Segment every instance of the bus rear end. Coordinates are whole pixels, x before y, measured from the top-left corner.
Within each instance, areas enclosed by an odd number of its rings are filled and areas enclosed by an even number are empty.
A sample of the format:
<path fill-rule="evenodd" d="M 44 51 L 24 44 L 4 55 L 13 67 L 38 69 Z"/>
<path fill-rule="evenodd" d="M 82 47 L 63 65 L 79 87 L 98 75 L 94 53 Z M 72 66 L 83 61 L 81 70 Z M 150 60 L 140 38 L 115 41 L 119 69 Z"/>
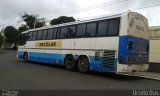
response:
<path fill-rule="evenodd" d="M 148 62 L 149 58 L 149 47 L 148 30 L 148 23 L 147 19 L 143 16 L 137 13 L 133 12 L 130 12 L 127 14 L 128 18 L 128 24 L 125 26 L 128 26 L 126 33 L 121 34 L 119 41 L 119 46 L 118 59 L 119 63 L 117 67 L 117 72 L 132 72 L 147 71 L 149 66 Z"/>

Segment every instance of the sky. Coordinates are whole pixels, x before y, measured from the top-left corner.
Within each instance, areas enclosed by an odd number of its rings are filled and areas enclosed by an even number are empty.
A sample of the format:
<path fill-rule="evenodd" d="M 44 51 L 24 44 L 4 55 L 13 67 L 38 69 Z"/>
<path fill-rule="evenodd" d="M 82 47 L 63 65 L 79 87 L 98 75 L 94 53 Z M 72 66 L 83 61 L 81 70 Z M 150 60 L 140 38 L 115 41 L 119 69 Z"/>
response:
<path fill-rule="evenodd" d="M 44 17 L 49 21 L 60 16 L 72 16 L 78 20 L 83 20 L 93 18 L 99 16 L 113 14 L 115 14 L 127 11 L 127 10 L 131 10 L 142 14 L 143 15 L 147 17 L 150 26 L 160 26 L 160 11 L 159 13 L 160 7 L 160 0 L 0 0 L 0 30 L 6 27 L 7 26 L 14 26 L 18 28 L 20 25 L 24 23 L 22 19 L 21 18 L 22 14 L 25 12 L 29 14 L 39 14 L 40 17 Z"/>

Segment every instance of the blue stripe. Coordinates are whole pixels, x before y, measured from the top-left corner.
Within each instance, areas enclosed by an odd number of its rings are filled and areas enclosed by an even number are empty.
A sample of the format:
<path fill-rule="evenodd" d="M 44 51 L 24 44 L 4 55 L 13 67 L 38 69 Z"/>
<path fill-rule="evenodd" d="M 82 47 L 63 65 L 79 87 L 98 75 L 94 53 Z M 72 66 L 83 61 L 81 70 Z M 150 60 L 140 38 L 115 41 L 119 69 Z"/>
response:
<path fill-rule="evenodd" d="M 43 63 L 54 64 L 58 64 L 63 65 L 64 63 L 64 59 L 65 55 L 60 54 L 56 54 L 42 53 L 29 52 L 29 61 L 42 62 Z"/>
<path fill-rule="evenodd" d="M 47 64 L 56 64 L 63 65 L 64 63 L 65 54 L 56 54 L 46 53 L 42 53 L 31 52 L 27 53 L 29 54 L 29 61 L 39 62 Z M 90 62 L 90 70 L 94 71 L 103 72 L 114 72 L 116 71 L 117 59 L 115 59 L 114 68 L 104 68 L 102 62 L 102 58 L 96 59 L 95 56 L 89 56 Z M 24 52 L 20 51 L 16 54 L 18 54 L 18 58 L 21 59 L 23 59 L 23 56 Z"/>
<path fill-rule="evenodd" d="M 146 47 L 148 43 L 149 45 L 149 40 L 146 40 L 142 39 L 129 36 L 121 36 L 119 40 L 119 50 L 118 57 L 119 55 L 118 59 L 119 57 L 119 62 L 122 64 L 126 64 L 127 56 L 132 56 L 137 57 L 137 55 L 139 51 L 139 50 L 143 50 L 144 51 L 144 55 L 147 57 L 149 57 L 149 52 L 146 52 Z M 129 41 L 133 41 L 134 42 L 132 46 L 133 47 L 132 50 L 128 50 L 127 46 L 128 48 L 128 43 Z"/>

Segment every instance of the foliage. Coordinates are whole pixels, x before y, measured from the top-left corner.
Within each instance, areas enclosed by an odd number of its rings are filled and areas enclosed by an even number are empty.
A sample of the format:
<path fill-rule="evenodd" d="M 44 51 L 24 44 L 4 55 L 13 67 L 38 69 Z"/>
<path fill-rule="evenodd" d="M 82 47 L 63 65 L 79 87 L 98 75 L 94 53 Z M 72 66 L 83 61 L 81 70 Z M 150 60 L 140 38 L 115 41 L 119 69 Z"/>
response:
<path fill-rule="evenodd" d="M 73 17 L 61 16 L 57 18 L 56 18 L 52 20 L 51 20 L 50 24 L 53 25 L 65 23 L 72 22 L 76 21 Z"/>
<path fill-rule="evenodd" d="M 0 34 L 0 48 L 1 48 L 3 41 L 3 37 L 1 32 Z"/>
<path fill-rule="evenodd" d="M 19 38 L 19 34 L 16 28 L 12 26 L 7 26 L 4 30 L 5 42 L 9 44 L 14 44 L 12 43 L 17 44 L 18 38 Z"/>
<path fill-rule="evenodd" d="M 39 28 L 45 26 L 46 20 L 45 18 L 41 18 L 39 19 L 35 19 L 37 20 L 35 24 L 35 28 Z"/>
<path fill-rule="evenodd" d="M 25 13 L 24 14 L 22 17 L 22 18 L 26 23 L 29 28 L 30 29 L 43 27 L 44 26 L 46 22 L 45 18 L 37 18 L 40 16 L 36 15 L 32 15 Z"/>
<path fill-rule="evenodd" d="M 18 28 L 19 33 L 29 30 L 29 27 L 27 25 L 23 24 Z"/>

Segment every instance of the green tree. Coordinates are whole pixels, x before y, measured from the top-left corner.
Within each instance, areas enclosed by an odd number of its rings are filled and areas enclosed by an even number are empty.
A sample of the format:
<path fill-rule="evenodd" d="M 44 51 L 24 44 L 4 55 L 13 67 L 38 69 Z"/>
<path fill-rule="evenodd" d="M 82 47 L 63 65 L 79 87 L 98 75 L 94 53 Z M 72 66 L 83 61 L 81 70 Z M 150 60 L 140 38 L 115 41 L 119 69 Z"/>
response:
<path fill-rule="evenodd" d="M 39 18 L 41 19 L 36 19 L 35 26 L 35 28 L 39 28 L 45 26 L 46 20 L 45 18 Z"/>
<path fill-rule="evenodd" d="M 26 23 L 29 28 L 29 29 L 38 28 L 45 26 L 46 21 L 45 18 L 37 18 L 40 16 L 36 15 L 32 15 L 25 13 L 24 14 L 22 17 L 22 18 Z"/>
<path fill-rule="evenodd" d="M 3 37 L 1 32 L 0 34 L 0 48 L 1 48 L 3 41 Z"/>
<path fill-rule="evenodd" d="M 52 20 L 51 20 L 50 24 L 53 25 L 65 23 L 72 22 L 76 21 L 73 17 L 61 16 L 57 18 L 56 18 Z"/>
<path fill-rule="evenodd" d="M 29 30 L 29 27 L 27 25 L 23 24 L 18 28 L 19 33 Z"/>
<path fill-rule="evenodd" d="M 15 44 L 15 48 L 16 46 L 18 41 L 19 35 L 19 33 L 15 27 L 11 26 L 7 26 L 4 30 L 5 41 L 9 46 L 9 48 L 11 44 Z"/>

